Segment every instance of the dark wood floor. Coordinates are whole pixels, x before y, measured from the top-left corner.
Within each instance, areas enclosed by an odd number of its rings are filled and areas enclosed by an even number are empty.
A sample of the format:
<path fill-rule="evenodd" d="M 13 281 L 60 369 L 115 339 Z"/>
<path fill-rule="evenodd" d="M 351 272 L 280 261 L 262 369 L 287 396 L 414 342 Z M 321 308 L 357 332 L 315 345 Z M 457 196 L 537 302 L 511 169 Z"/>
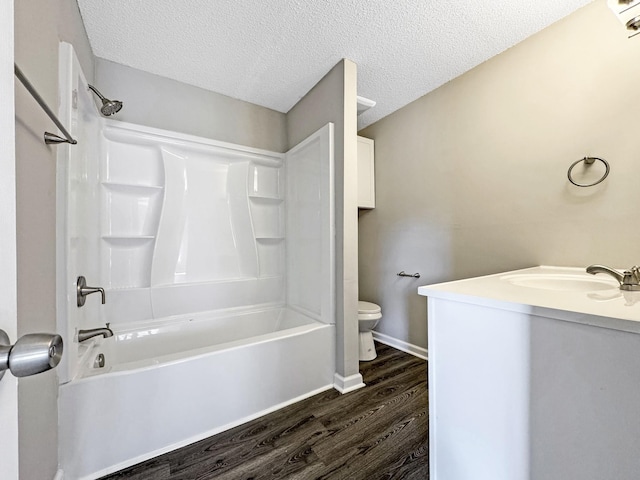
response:
<path fill-rule="evenodd" d="M 426 379 L 426 362 L 382 344 L 375 344 L 379 355 L 374 361 L 361 363 L 360 367 L 367 387 L 345 395 L 330 390 L 225 432 L 113 474 L 103 479 L 136 479 L 140 480 L 189 479 L 251 480 L 272 479 L 331 479 L 335 480 L 428 479 L 428 399 Z"/>

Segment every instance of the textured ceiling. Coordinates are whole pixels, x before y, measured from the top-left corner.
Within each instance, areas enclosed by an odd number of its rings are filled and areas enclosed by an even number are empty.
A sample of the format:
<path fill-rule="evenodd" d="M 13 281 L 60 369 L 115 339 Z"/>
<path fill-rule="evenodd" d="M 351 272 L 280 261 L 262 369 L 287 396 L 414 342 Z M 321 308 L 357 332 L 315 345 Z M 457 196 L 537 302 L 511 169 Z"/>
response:
<path fill-rule="evenodd" d="M 96 56 L 286 113 L 322 76 L 342 58 L 348 58 L 358 64 L 358 94 L 376 101 L 378 105 L 359 116 L 359 128 L 369 125 L 569 14 L 592 0 L 540 0 L 525 2 L 512 0 L 225 0 L 78 0 L 89 39 Z"/>

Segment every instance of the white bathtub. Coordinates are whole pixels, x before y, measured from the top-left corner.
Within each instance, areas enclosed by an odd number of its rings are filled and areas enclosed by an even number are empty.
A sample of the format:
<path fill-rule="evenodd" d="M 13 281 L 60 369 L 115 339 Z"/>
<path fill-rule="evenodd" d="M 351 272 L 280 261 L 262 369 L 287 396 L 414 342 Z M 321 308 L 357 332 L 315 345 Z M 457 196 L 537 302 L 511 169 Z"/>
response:
<path fill-rule="evenodd" d="M 294 402 L 333 387 L 335 326 L 323 324 L 289 309 L 277 308 L 232 314 L 199 314 L 146 323 L 135 329 L 114 330 L 114 337 L 97 341 L 83 356 L 83 365 L 77 377 L 60 388 L 60 457 L 65 479 L 96 478 L 228 429 Z M 95 358 L 102 353 L 106 362 L 104 368 L 94 368 Z"/>

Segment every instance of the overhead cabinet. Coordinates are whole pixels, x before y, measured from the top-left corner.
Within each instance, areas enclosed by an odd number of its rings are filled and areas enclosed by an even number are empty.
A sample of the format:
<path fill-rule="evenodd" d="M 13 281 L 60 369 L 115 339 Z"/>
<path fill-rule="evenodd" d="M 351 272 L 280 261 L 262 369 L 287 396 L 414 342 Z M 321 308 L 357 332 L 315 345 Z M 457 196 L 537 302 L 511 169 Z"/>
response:
<path fill-rule="evenodd" d="M 375 208 L 375 179 L 374 156 L 374 140 L 358 136 L 358 208 L 363 208 L 370 209 Z"/>

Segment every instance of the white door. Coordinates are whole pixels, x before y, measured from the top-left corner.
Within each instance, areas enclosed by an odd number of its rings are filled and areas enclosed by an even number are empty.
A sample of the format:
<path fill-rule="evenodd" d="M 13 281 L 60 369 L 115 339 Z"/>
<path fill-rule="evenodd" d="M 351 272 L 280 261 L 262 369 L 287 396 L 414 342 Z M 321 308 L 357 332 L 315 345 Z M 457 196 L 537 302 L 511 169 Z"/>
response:
<path fill-rule="evenodd" d="M 11 341 L 15 342 L 17 334 L 16 238 L 15 171 L 14 86 L 13 61 L 14 57 L 13 1 L 0 1 L 0 226 L 0 328 L 8 334 Z M 18 478 L 18 448 L 17 379 L 7 372 L 0 383 L 0 478 L 4 480 L 13 480 Z"/>

